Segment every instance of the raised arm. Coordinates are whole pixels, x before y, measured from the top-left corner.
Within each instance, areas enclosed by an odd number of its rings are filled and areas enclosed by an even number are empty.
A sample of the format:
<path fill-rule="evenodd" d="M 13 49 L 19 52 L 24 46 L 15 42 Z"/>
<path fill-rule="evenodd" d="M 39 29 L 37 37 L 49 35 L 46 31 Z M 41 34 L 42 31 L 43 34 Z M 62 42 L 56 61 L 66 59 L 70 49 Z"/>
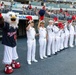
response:
<path fill-rule="evenodd" d="M 27 31 L 30 29 L 31 25 L 29 24 L 26 28 Z"/>
<path fill-rule="evenodd" d="M 38 28 L 39 30 L 40 27 L 40 21 L 39 19 Z"/>

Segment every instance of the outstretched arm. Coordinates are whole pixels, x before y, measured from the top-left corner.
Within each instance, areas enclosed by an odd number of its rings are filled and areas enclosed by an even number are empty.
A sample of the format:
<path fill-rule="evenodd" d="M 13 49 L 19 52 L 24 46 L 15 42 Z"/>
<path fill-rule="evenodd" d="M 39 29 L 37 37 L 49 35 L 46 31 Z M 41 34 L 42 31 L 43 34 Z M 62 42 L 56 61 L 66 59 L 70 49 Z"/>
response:
<path fill-rule="evenodd" d="M 40 27 L 40 21 L 39 19 L 38 28 L 39 30 Z"/>

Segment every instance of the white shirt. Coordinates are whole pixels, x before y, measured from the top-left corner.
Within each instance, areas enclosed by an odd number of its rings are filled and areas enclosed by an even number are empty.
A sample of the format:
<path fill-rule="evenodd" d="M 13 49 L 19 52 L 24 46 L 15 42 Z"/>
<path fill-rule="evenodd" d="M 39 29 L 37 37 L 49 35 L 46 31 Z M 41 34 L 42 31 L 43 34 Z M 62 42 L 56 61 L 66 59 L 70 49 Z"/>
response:
<path fill-rule="evenodd" d="M 65 25 L 64 27 L 65 35 L 69 35 L 69 31 L 66 24 Z"/>
<path fill-rule="evenodd" d="M 47 28 L 48 37 L 50 38 L 53 37 L 54 33 L 53 30 L 53 26 L 52 25 L 48 25 Z"/>
<path fill-rule="evenodd" d="M 64 29 L 62 29 L 60 35 L 60 37 L 64 37 L 65 36 Z"/>
<path fill-rule="evenodd" d="M 27 38 L 32 40 L 35 39 L 35 35 L 36 33 L 34 28 L 32 27 L 31 26 L 27 32 Z"/>
<path fill-rule="evenodd" d="M 69 23 L 69 32 L 70 34 L 74 34 L 75 33 L 74 28 L 71 23 L 70 25 Z"/>
<path fill-rule="evenodd" d="M 39 27 L 39 38 L 46 38 L 46 33 L 47 35 L 46 28 Z"/>
<path fill-rule="evenodd" d="M 76 24 L 74 27 L 75 33 L 76 35 Z"/>
<path fill-rule="evenodd" d="M 60 32 L 61 32 L 59 28 L 58 27 L 54 25 L 53 28 L 53 29 L 55 36 L 60 36 Z"/>

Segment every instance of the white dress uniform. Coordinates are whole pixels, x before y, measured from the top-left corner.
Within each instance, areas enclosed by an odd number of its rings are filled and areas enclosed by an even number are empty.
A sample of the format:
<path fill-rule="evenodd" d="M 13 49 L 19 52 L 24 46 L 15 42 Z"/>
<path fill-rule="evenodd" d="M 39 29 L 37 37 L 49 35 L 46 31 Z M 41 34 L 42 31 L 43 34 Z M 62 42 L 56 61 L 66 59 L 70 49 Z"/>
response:
<path fill-rule="evenodd" d="M 61 30 L 60 37 L 60 50 L 63 50 L 64 49 L 64 45 L 65 35 L 64 30 L 65 29 Z"/>
<path fill-rule="evenodd" d="M 65 33 L 65 37 L 64 44 L 64 48 L 68 48 L 68 44 L 69 38 L 69 31 L 67 27 L 67 26 L 66 22 L 64 28 Z"/>
<path fill-rule="evenodd" d="M 59 28 L 58 27 L 54 25 L 53 30 L 55 34 L 55 52 L 61 51 L 60 50 L 60 32 L 61 32 Z"/>
<path fill-rule="evenodd" d="M 46 28 L 39 27 L 39 39 L 40 51 L 40 58 L 43 59 L 43 57 L 46 58 L 46 37 L 47 31 L 46 33 Z"/>
<path fill-rule="evenodd" d="M 27 60 L 28 64 L 31 64 L 31 61 L 37 60 L 35 58 L 36 46 L 35 33 L 36 35 L 35 29 L 32 27 L 31 26 L 27 32 L 27 45 L 28 49 L 27 54 Z"/>
<path fill-rule="evenodd" d="M 55 54 L 55 48 L 54 50 L 55 45 L 54 47 L 55 43 L 54 44 L 55 40 L 55 35 L 53 31 L 53 25 L 48 25 L 47 28 L 48 39 L 47 48 L 47 54 L 48 56 L 52 54 Z"/>
<path fill-rule="evenodd" d="M 69 26 L 69 31 L 70 35 L 69 46 L 72 47 L 73 47 L 74 37 L 75 32 L 74 29 L 73 25 L 70 23 Z"/>

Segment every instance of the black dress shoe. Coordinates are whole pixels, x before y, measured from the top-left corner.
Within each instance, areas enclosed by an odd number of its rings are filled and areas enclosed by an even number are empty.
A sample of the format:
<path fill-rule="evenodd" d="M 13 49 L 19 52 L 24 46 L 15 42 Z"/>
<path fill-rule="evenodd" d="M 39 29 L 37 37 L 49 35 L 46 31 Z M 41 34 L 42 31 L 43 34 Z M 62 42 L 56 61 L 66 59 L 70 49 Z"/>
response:
<path fill-rule="evenodd" d="M 58 53 L 57 52 L 53 55 L 57 55 Z"/>

